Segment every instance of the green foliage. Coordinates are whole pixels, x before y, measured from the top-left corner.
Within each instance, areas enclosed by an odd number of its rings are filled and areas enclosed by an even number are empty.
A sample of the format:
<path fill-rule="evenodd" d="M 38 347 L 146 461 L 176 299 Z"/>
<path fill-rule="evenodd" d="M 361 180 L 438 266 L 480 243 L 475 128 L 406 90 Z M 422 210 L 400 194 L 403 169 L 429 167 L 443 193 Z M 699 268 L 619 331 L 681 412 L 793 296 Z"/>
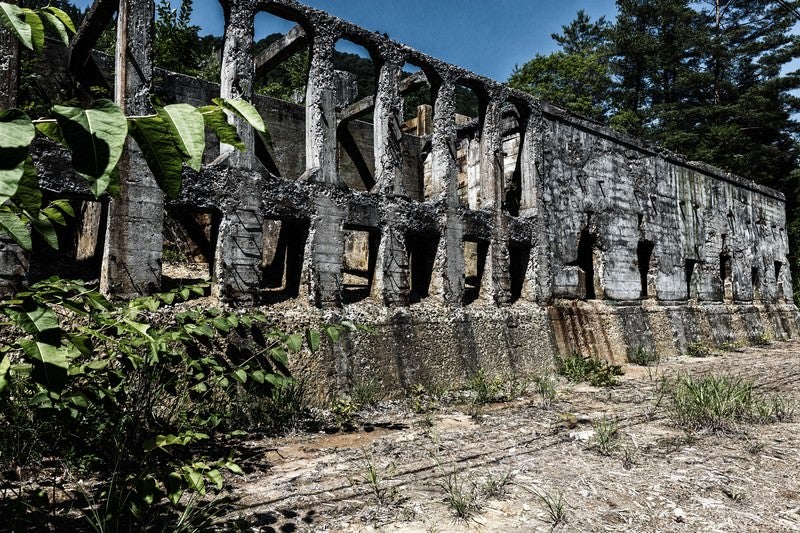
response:
<path fill-rule="evenodd" d="M 694 341 L 687 344 L 686 350 L 686 354 L 690 357 L 695 357 L 699 358 L 710 357 L 712 353 L 711 347 L 702 341 Z"/>
<path fill-rule="evenodd" d="M 574 352 L 571 355 L 559 358 L 557 362 L 558 373 L 573 382 L 581 382 L 586 381 L 595 386 L 612 386 L 616 385 L 616 376 L 624 375 L 621 367 L 617 365 L 612 365 L 604 361 L 597 360 L 590 357 L 584 357 Z"/>
<path fill-rule="evenodd" d="M 602 455 L 609 456 L 619 447 L 619 427 L 617 422 L 611 419 L 603 418 L 593 425 L 594 435 L 592 439 L 592 448 Z"/>
<path fill-rule="evenodd" d="M 656 351 L 652 351 L 643 346 L 639 346 L 633 353 L 629 355 L 629 361 L 634 364 L 641 366 L 648 366 L 652 364 L 658 365 L 660 362 L 660 356 Z"/>
<path fill-rule="evenodd" d="M 739 423 L 770 423 L 791 419 L 795 407 L 794 403 L 779 395 L 768 397 L 759 393 L 755 385 L 751 381 L 738 377 L 712 375 L 697 379 L 686 375 L 666 384 L 669 399 L 668 414 L 675 424 L 691 430 L 706 429 L 717 432 L 731 431 Z"/>
<path fill-rule="evenodd" d="M 111 481 L 102 499 L 118 498 L 120 506 L 112 511 L 121 523 L 144 525 L 142 511 L 163 501 L 177 505 L 186 491 L 202 494 L 223 487 L 222 471 L 242 474 L 231 453 L 219 447 L 238 429 L 254 398 L 278 398 L 293 389 L 293 381 L 286 372 L 289 354 L 314 347 L 305 341 L 314 335 L 289 334 L 268 328 L 264 315 L 254 312 L 246 314 L 196 307 L 160 313 L 161 320 L 153 324 L 153 313 L 166 306 L 204 294 L 207 286 L 197 285 L 125 303 L 113 303 L 82 283 L 49 279 L 0 304 L 0 314 L 6 318 L 4 344 L 0 345 L 0 424 L 8 428 L 0 439 L 0 467 L 30 469 L 44 452 Z"/>
<path fill-rule="evenodd" d="M 467 387 L 473 394 L 473 402 L 480 404 L 484 404 L 496 401 L 502 397 L 503 387 L 503 380 L 498 377 L 492 378 L 488 377 L 484 369 L 479 369 L 468 382 Z"/>

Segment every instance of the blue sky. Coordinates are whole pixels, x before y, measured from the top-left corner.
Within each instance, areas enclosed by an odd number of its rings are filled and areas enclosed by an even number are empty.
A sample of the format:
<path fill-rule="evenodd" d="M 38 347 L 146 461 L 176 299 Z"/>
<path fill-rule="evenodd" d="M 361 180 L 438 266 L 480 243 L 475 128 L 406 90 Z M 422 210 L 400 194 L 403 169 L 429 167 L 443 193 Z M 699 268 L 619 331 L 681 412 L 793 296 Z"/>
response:
<path fill-rule="evenodd" d="M 572 20 L 579 9 L 583 9 L 594 19 L 603 15 L 612 20 L 616 12 L 614 0 L 326 0 L 305 0 L 304 3 L 350 21 L 367 29 L 389 34 L 392 38 L 428 54 L 500 81 L 505 81 L 516 65 L 521 65 L 538 53 L 547 53 L 556 49 L 550 35 Z M 222 10 L 217 0 L 194 0 L 193 22 L 203 29 L 202 34 L 221 34 L 223 30 Z M 262 13 L 256 20 L 256 38 L 275 32 L 285 32 L 292 24 Z M 81 8 L 87 7 L 92 0 L 72 0 Z M 180 0 L 171 0 L 174 7 L 180 6 Z"/>

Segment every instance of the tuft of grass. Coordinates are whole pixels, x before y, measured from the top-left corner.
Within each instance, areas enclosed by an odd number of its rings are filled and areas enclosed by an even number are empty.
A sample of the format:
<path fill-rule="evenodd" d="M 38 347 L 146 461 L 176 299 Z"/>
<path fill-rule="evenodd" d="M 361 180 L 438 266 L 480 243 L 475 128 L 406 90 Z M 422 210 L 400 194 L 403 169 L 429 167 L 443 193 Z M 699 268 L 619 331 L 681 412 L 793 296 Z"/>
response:
<path fill-rule="evenodd" d="M 687 344 L 686 350 L 686 354 L 690 357 L 703 358 L 712 356 L 712 348 L 702 341 L 694 341 Z"/>
<path fill-rule="evenodd" d="M 358 483 L 366 484 L 370 489 L 378 504 L 383 505 L 395 499 L 397 492 L 395 488 L 386 486 L 387 479 L 394 475 L 396 471 L 396 466 L 393 462 L 388 464 L 385 468 L 379 468 L 371 451 L 362 448 L 362 455 L 361 468 L 359 474 L 360 479 L 356 480 L 352 479 L 350 481 L 352 486 Z"/>
<path fill-rule="evenodd" d="M 551 525 L 554 528 L 561 524 L 566 523 L 566 504 L 563 497 L 563 494 L 560 492 L 553 494 L 545 492 L 534 491 L 536 495 L 544 505 L 547 513 L 547 520 Z"/>
<path fill-rule="evenodd" d="M 510 470 L 505 472 L 497 473 L 490 472 L 484 481 L 482 493 L 487 497 L 498 499 L 502 497 L 506 494 L 508 484 L 513 480 L 513 474 Z"/>
<path fill-rule="evenodd" d="M 360 380 L 354 384 L 350 392 L 350 396 L 355 404 L 362 407 L 375 405 L 378 401 L 382 385 L 379 381 L 373 378 L 365 380 Z"/>
<path fill-rule="evenodd" d="M 616 385 L 617 381 L 616 376 L 624 375 L 621 367 L 617 365 L 612 365 L 604 361 L 600 361 L 589 357 L 585 357 L 575 352 L 570 355 L 558 358 L 557 363 L 558 373 L 566 377 L 569 381 L 576 382 L 588 382 L 594 386 L 607 387 Z"/>
<path fill-rule="evenodd" d="M 629 356 L 629 362 L 641 366 L 649 366 L 654 364 L 657 365 L 660 363 L 660 355 L 655 351 L 648 350 L 646 347 L 640 346 Z"/>
<path fill-rule="evenodd" d="M 768 397 L 760 394 L 753 382 L 737 377 L 712 375 L 697 379 L 685 374 L 668 384 L 669 415 L 675 424 L 693 430 L 706 429 L 716 432 L 730 431 L 739 423 L 771 423 L 789 419 L 793 416 L 795 403 L 779 395 Z"/>
<path fill-rule="evenodd" d="M 440 479 L 438 484 L 444 493 L 446 503 L 454 512 L 457 518 L 464 520 L 469 519 L 473 514 L 479 510 L 479 491 L 477 485 L 473 479 L 467 475 L 466 480 L 454 465 L 452 468 L 446 471 L 444 476 Z"/>
<path fill-rule="evenodd" d="M 617 421 L 607 418 L 603 418 L 594 425 L 594 429 L 595 433 L 591 444 L 592 448 L 602 455 L 608 456 L 612 455 L 619 446 L 619 427 Z"/>
<path fill-rule="evenodd" d="M 546 408 L 550 406 L 556 397 L 556 390 L 555 381 L 553 377 L 549 375 L 544 375 L 542 376 L 536 376 L 533 380 L 535 390 L 540 399 L 541 405 Z"/>

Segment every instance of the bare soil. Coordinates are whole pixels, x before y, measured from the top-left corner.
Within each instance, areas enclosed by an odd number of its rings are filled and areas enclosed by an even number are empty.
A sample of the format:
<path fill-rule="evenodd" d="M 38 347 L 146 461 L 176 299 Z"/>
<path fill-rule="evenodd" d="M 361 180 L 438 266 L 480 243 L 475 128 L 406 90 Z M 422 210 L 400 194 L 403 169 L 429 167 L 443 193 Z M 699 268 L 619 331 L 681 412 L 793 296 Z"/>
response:
<path fill-rule="evenodd" d="M 565 520 L 554 527 L 559 531 L 800 531 L 800 410 L 791 421 L 765 425 L 742 425 L 727 433 L 689 432 L 671 422 L 662 393 L 662 378 L 687 373 L 696 376 L 713 373 L 745 377 L 757 383 L 761 392 L 800 401 L 800 340 L 722 353 L 708 358 L 676 357 L 647 368 L 628 364 L 616 387 L 601 388 L 558 381 L 556 398 L 548 406 L 530 385 L 525 395 L 516 401 L 475 407 L 464 404 L 444 407 L 429 416 L 412 412 L 407 403 L 386 405 L 361 415 L 365 425 L 354 432 L 307 434 L 248 442 L 243 452 L 246 477 L 232 481 L 239 508 L 226 518 L 249 524 L 252 531 L 548 531 L 554 528 L 547 504 L 562 500 Z M 606 456 L 598 448 L 597 423 L 605 419 L 617 421 L 619 439 Z M 455 503 L 470 503 L 466 518 L 456 517 Z M 373 470 L 379 481 L 369 482 Z"/>

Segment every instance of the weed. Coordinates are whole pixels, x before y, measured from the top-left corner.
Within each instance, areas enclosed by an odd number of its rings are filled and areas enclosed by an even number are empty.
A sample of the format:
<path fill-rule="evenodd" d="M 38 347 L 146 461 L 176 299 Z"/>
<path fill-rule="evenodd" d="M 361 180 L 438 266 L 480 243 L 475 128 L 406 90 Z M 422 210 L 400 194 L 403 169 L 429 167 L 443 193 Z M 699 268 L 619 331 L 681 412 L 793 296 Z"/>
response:
<path fill-rule="evenodd" d="M 739 487 L 735 486 L 726 486 L 722 488 L 722 492 L 727 496 L 734 502 L 740 502 L 744 500 L 746 495 L 743 489 Z"/>
<path fill-rule="evenodd" d="M 676 424 L 689 429 L 708 429 L 712 431 L 729 431 L 739 422 L 764 423 L 776 422 L 791 418 L 794 410 L 794 403 L 781 396 L 761 397 L 752 382 L 736 377 L 712 375 L 696 380 L 687 374 L 671 383 L 669 391 L 671 402 L 669 409 L 669 415 Z"/>
<path fill-rule="evenodd" d="M 504 385 L 503 380 L 497 377 L 493 378 L 488 377 L 484 369 L 479 369 L 470 380 L 467 385 L 468 389 L 473 393 L 473 402 L 479 404 L 484 404 L 497 401 L 504 397 L 503 393 Z"/>
<path fill-rule="evenodd" d="M 763 332 L 755 339 L 754 344 L 757 346 L 766 346 L 770 344 L 771 344 L 772 340 L 771 336 L 766 332 Z"/>
<path fill-rule="evenodd" d="M 624 375 L 621 367 L 617 365 L 612 365 L 604 361 L 596 360 L 590 357 L 584 357 L 574 351 L 571 355 L 559 358 L 557 361 L 558 372 L 572 382 L 580 382 L 587 381 L 594 386 L 601 386 L 603 387 L 616 385 L 616 376 Z"/>
<path fill-rule="evenodd" d="M 624 446 L 620 446 L 620 452 L 621 450 L 623 469 L 630 470 L 633 466 L 637 464 L 637 447 L 634 445 L 626 445 Z"/>
<path fill-rule="evenodd" d="M 360 408 L 349 395 L 344 395 L 337 398 L 330 404 L 330 411 L 333 416 L 336 426 L 345 430 L 351 430 L 355 427 L 357 419 L 357 413 Z"/>
<path fill-rule="evenodd" d="M 649 366 L 653 364 L 659 365 L 660 361 L 660 356 L 656 351 L 652 351 L 643 346 L 639 346 L 636 351 L 629 355 L 629 359 L 630 363 L 642 366 Z"/>
<path fill-rule="evenodd" d="M 507 490 L 507 485 L 513 480 L 513 474 L 510 470 L 497 475 L 490 472 L 484 482 L 482 491 L 485 496 L 491 498 L 498 499 L 504 496 Z"/>
<path fill-rule="evenodd" d="M 454 465 L 452 469 L 448 470 L 438 484 L 445 494 L 445 501 L 454 512 L 457 518 L 465 520 L 471 517 L 479 508 L 478 495 L 479 492 L 475 482 L 469 475 L 465 480 Z"/>
<path fill-rule="evenodd" d="M 540 399 L 541 405 L 544 407 L 549 407 L 556 398 L 556 392 L 555 381 L 553 377 L 549 375 L 543 375 L 541 376 L 537 376 L 533 379 L 535 390 Z"/>
<path fill-rule="evenodd" d="M 362 449 L 362 455 L 361 470 L 359 474 L 362 482 L 369 486 L 378 504 L 382 505 L 393 500 L 397 496 L 396 488 L 391 488 L 386 486 L 387 477 L 394 476 L 396 470 L 396 466 L 393 462 L 388 464 L 384 469 L 380 469 L 376 463 L 373 454 L 365 449 Z M 352 479 L 350 484 L 355 484 Z"/>
<path fill-rule="evenodd" d="M 357 381 L 353 386 L 350 395 L 355 404 L 362 407 L 375 405 L 378 401 L 382 385 L 378 380 L 372 378 L 370 379 Z"/>
<path fill-rule="evenodd" d="M 701 358 L 709 357 L 712 355 L 712 351 L 710 347 L 705 342 L 701 341 L 694 341 L 687 344 L 686 350 L 686 354 L 690 357 Z"/>
<path fill-rule="evenodd" d="M 592 440 L 592 448 L 598 451 L 601 455 L 610 456 L 619 447 L 619 428 L 617 422 L 614 420 L 603 418 L 594 425 L 595 434 Z"/>
<path fill-rule="evenodd" d="M 547 492 L 534 491 L 534 493 L 544 505 L 547 513 L 547 521 L 554 528 L 561 524 L 566 523 L 566 504 L 563 498 L 563 494 L 560 492 L 554 495 Z"/>

